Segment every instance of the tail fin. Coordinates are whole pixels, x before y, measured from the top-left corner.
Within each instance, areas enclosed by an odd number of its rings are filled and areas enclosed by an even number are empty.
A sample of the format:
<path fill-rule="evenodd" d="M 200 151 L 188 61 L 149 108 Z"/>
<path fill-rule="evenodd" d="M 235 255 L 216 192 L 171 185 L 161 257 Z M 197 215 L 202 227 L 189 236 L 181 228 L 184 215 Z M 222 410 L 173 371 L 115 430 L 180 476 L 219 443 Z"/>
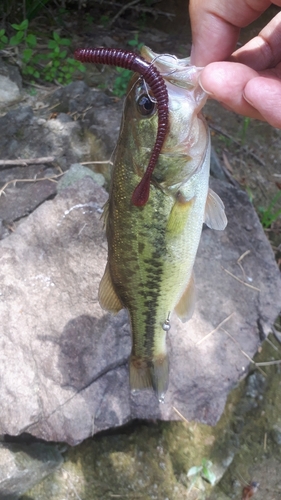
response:
<path fill-rule="evenodd" d="M 164 397 L 168 387 L 169 377 L 169 370 L 168 357 L 164 356 L 160 358 L 152 360 L 146 360 L 135 356 L 131 356 L 130 363 L 130 383 L 131 389 L 136 389 L 153 388 L 158 398 L 159 402 L 164 402 Z"/>
<path fill-rule="evenodd" d="M 153 361 L 150 369 L 151 373 L 153 389 L 157 395 L 159 402 L 163 403 L 164 401 L 165 394 L 167 390 L 169 382 L 169 366 L 167 354 L 162 357 L 154 360 Z"/>

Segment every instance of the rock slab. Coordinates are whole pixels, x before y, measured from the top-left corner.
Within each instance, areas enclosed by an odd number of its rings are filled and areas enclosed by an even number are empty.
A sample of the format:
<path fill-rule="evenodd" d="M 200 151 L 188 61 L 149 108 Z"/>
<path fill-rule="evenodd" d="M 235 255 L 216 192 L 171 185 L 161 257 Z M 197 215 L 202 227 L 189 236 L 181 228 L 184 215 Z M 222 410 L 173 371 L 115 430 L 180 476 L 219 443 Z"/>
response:
<path fill-rule="evenodd" d="M 33 443 L 28 445 L 18 444 L 4 443 L 0 445 L 0 496 L 1 500 L 16 500 L 41 480 L 50 474 L 63 463 L 62 456 L 56 448 L 52 445 L 40 443 Z"/>
<path fill-rule="evenodd" d="M 172 315 L 172 327 L 169 333 L 170 383 L 164 404 L 159 404 L 153 393 L 147 390 L 130 394 L 128 374 L 128 359 L 131 347 L 130 330 L 126 311 L 113 316 L 100 309 L 97 298 L 98 286 L 107 260 L 107 247 L 101 219 L 102 208 L 107 198 L 107 193 L 90 178 L 86 177 L 75 185 L 61 191 L 56 198 L 41 205 L 21 224 L 14 233 L 0 242 L 0 287 L 1 341 L 0 358 L 1 402 L 0 434 L 17 435 L 26 432 L 48 441 L 65 441 L 73 445 L 101 430 L 123 424 L 134 418 L 180 419 L 178 411 L 189 420 L 193 419 L 212 425 L 216 423 L 222 414 L 228 393 L 240 379 L 246 375 L 250 363 L 244 352 L 251 358 L 269 330 L 280 309 L 281 285 L 280 275 L 271 249 L 254 210 L 245 194 L 229 185 L 216 181 L 212 186 L 225 202 L 229 225 L 223 233 L 204 229 L 196 262 L 195 272 L 198 295 L 194 316 L 188 323 L 182 324 Z"/>

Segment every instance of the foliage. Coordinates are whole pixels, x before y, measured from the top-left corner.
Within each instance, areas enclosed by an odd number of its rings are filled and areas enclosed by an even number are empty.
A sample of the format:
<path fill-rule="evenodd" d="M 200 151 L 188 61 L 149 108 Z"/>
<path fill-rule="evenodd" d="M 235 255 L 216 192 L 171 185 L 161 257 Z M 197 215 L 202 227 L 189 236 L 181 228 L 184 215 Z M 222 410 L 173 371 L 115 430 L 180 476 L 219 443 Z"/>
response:
<path fill-rule="evenodd" d="M 50 0 L 25 0 L 25 17 L 30 21 L 35 18 Z"/>
<path fill-rule="evenodd" d="M 69 47 L 71 43 L 70 39 L 66 38 L 62 38 L 55 32 L 53 32 L 53 39 L 48 41 L 48 48 L 50 51 L 45 55 L 45 59 L 49 61 L 45 67 L 44 66 L 43 75 L 45 80 L 50 82 L 56 80 L 62 84 L 66 84 L 71 82 L 73 74 L 76 68 L 81 70 L 82 72 L 84 67 L 80 62 L 73 59 L 67 57 L 67 49 L 64 47 Z"/>
<path fill-rule="evenodd" d="M 140 51 L 144 44 L 143 42 L 139 42 L 138 37 L 138 33 L 136 33 L 133 39 L 129 40 L 128 43 L 129 46 L 134 47 L 139 51 Z"/>
<path fill-rule="evenodd" d="M 191 491 L 191 490 L 195 484 L 200 478 L 203 479 L 209 483 L 213 486 L 215 484 L 216 480 L 216 475 L 211 471 L 212 463 L 212 462 L 206 459 L 203 459 L 201 465 L 199 466 L 194 466 L 189 469 L 187 473 L 187 478 L 193 477 L 191 481 L 191 485 L 189 491 Z"/>
<path fill-rule="evenodd" d="M 100 21 L 99 21 L 102 26 L 105 27 L 107 26 L 110 21 L 110 19 L 108 15 L 103 15 L 100 17 Z"/>
<path fill-rule="evenodd" d="M 0 30 L 0 49 L 12 46 L 18 46 L 20 49 L 20 53 L 22 65 L 22 71 L 24 75 L 28 75 L 36 79 L 41 79 L 47 82 L 57 81 L 63 85 L 69 84 L 72 80 L 75 71 L 83 72 L 86 68 L 80 62 L 68 57 L 68 49 L 71 44 L 71 40 L 67 38 L 61 38 L 57 32 L 53 31 L 53 38 L 48 41 L 48 52 L 44 53 L 38 52 L 38 46 L 37 37 L 32 33 L 28 32 L 29 21 L 26 18 L 22 23 L 10 25 L 16 32 L 9 40 L 5 34 L 5 30 Z"/>
<path fill-rule="evenodd" d="M 26 19 L 20 24 L 12 24 L 11 26 L 16 30 L 16 34 L 10 38 L 9 43 L 10 46 L 16 46 L 20 44 L 26 37 L 26 33 L 28 26 L 28 20 Z"/>
<path fill-rule="evenodd" d="M 116 77 L 114 82 L 112 91 L 114 95 L 121 98 L 125 95 L 127 90 L 128 84 L 132 74 L 130 70 L 124 68 L 116 67 L 117 77 Z M 138 33 L 137 35 L 136 33 L 134 38 L 128 41 L 128 45 L 137 49 L 138 50 L 142 49 L 141 48 L 144 44 L 138 40 Z"/>
<path fill-rule="evenodd" d="M 230 137 L 226 137 L 225 135 L 221 134 L 219 134 L 219 140 L 223 143 L 226 148 L 231 148 L 231 147 L 233 144 L 233 139 Z"/>
<path fill-rule="evenodd" d="M 245 189 L 249 198 L 249 200 L 252 204 L 253 203 L 254 197 L 254 195 L 250 187 L 249 186 L 245 186 Z"/>
<path fill-rule="evenodd" d="M 247 131 L 249 127 L 251 119 L 248 117 L 244 117 L 243 122 L 243 124 L 241 134 L 241 143 L 243 147 L 245 144 L 246 137 Z"/>
<path fill-rule="evenodd" d="M 0 50 L 1 50 L 7 45 L 8 41 L 8 39 L 6 35 L 5 34 L 5 29 L 1 29 L 0 32 Z"/>
<path fill-rule="evenodd" d="M 263 207 L 258 207 L 258 210 L 260 214 L 260 218 L 262 226 L 267 229 L 271 227 L 272 223 L 276 221 L 277 219 L 281 214 L 281 209 L 276 209 L 276 205 L 278 201 L 281 196 L 281 191 L 278 191 L 267 208 Z"/>
<path fill-rule="evenodd" d="M 122 97 L 126 94 L 127 87 L 132 74 L 130 70 L 124 68 L 116 67 L 116 71 L 118 75 L 116 77 L 114 81 L 112 91 L 114 95 L 121 98 Z"/>
<path fill-rule="evenodd" d="M 1 0 L 0 5 L 0 16 L 7 21 L 21 21 L 22 19 L 26 19 L 30 21 L 40 14 L 45 10 L 47 4 L 52 2 L 50 0 Z"/>

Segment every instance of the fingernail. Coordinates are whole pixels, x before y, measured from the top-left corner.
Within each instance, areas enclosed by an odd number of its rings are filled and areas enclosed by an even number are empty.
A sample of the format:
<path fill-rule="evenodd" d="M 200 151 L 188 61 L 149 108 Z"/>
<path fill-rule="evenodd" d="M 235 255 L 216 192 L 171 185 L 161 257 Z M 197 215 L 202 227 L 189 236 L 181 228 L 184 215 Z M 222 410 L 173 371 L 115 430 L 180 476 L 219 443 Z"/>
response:
<path fill-rule="evenodd" d="M 199 84 L 203 91 L 208 95 L 212 96 L 215 95 L 211 92 L 206 90 L 202 84 L 201 80 L 201 76 L 200 74 L 198 81 Z"/>
<path fill-rule="evenodd" d="M 255 107 L 253 103 L 247 98 L 244 92 L 243 93 L 243 97 L 245 101 L 249 103 L 252 107 Z"/>

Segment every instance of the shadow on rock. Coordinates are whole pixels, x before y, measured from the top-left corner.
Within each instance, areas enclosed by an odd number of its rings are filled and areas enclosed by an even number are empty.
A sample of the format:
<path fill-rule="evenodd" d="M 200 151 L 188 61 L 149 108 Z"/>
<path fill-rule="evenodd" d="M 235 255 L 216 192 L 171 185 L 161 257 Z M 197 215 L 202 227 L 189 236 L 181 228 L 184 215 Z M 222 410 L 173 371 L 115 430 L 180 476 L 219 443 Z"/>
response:
<path fill-rule="evenodd" d="M 57 342 L 59 346 L 58 363 L 58 367 L 62 375 L 62 386 L 72 388 L 76 391 L 81 391 L 110 371 L 126 364 L 130 350 L 130 335 L 127 324 L 127 319 L 125 314 L 121 314 L 116 318 L 106 315 L 99 319 L 91 316 L 82 315 L 68 322 L 59 338 Z"/>

